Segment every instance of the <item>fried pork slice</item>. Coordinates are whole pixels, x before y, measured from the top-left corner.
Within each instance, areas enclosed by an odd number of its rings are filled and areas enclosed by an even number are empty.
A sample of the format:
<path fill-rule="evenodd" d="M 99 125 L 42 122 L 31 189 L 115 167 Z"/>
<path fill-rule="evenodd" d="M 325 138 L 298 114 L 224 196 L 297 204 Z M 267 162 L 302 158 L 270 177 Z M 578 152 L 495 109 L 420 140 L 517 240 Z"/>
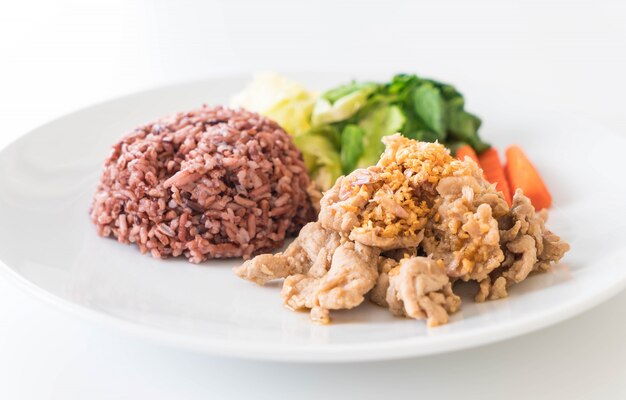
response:
<path fill-rule="evenodd" d="M 371 247 L 345 240 L 333 253 L 330 267 L 326 273 L 321 276 L 314 274 L 295 274 L 286 278 L 281 292 L 285 305 L 293 310 L 311 309 L 311 319 L 320 323 L 326 323 L 330 321 L 329 310 L 348 309 L 354 308 L 363 302 L 365 294 L 369 292 L 375 285 L 378 274 L 376 266 L 379 250 Z"/>
<path fill-rule="evenodd" d="M 275 254 L 262 254 L 233 269 L 235 273 L 239 277 L 262 285 L 272 280 L 284 278 L 290 275 L 311 273 L 320 276 L 325 273 L 335 250 L 340 245 L 340 236 L 335 232 L 322 228 L 320 222 L 312 222 L 303 227 L 298 237 L 288 247 L 284 252 Z"/>
<path fill-rule="evenodd" d="M 474 169 L 472 175 L 445 177 L 438 183 L 437 190 L 441 197 L 438 201 L 437 212 L 426 228 L 423 248 L 427 255 L 444 261 L 448 274 L 452 278 L 481 281 L 487 278 L 490 272 L 499 267 L 505 257 L 500 247 L 500 235 L 497 218 L 501 217 L 508 212 L 508 206 L 501 193 L 495 191 L 494 187 L 482 178 L 482 173 L 475 164 L 471 163 Z"/>
<path fill-rule="evenodd" d="M 375 181 L 379 175 L 372 168 L 356 170 L 347 177 L 342 177 L 338 178 L 334 186 L 326 192 L 320 201 L 320 205 L 321 209 L 318 218 L 323 227 L 348 235 L 359 222 L 359 214 L 369 201 L 373 192 L 373 187 L 368 184 Z M 361 185 L 356 191 L 355 184 Z"/>
<path fill-rule="evenodd" d="M 374 230 L 354 230 L 350 235 L 350 239 L 365 245 L 381 248 L 382 251 L 417 247 L 423 239 L 424 235 L 423 231 L 420 231 L 415 234 L 404 236 L 400 235 L 395 237 L 386 237 L 378 235 Z"/>
<path fill-rule="evenodd" d="M 387 308 L 388 304 L 386 298 L 389 287 L 389 272 L 399 265 L 399 261 L 395 259 L 381 256 L 380 255 L 377 266 L 378 270 L 378 275 L 376 283 L 370 294 L 370 300 L 379 306 Z"/>
<path fill-rule="evenodd" d="M 377 247 L 384 251 L 400 248 L 418 247 L 422 239 L 422 230 L 433 213 L 433 206 L 437 197 L 435 188 L 440 179 L 457 174 L 467 174 L 471 169 L 466 163 L 452 158 L 445 147 L 437 143 L 427 143 L 414 141 L 398 135 L 390 135 L 383 139 L 386 149 L 376 166 L 357 170 L 345 177 L 338 179 L 334 186 L 322 198 L 319 219 L 324 227 L 335 230 L 355 241 L 365 245 Z"/>
<path fill-rule="evenodd" d="M 553 233 L 545 228 L 545 213 L 537 213 L 528 199 L 519 188 L 514 196 L 510 213 L 499 220 L 500 230 L 500 241 L 505 257 L 500 267 L 481 283 L 479 292 L 476 296 L 476 301 L 494 300 L 507 296 L 507 288 L 526 279 L 531 273 L 547 271 L 552 264 L 558 262 L 570 248 L 568 244 Z"/>
<path fill-rule="evenodd" d="M 368 246 L 378 247 L 384 251 L 399 248 L 418 247 L 423 237 L 421 229 L 425 224 L 427 218 L 420 216 L 428 212 L 422 209 L 417 212 L 407 211 L 415 204 L 406 205 L 407 194 L 399 196 L 393 192 L 389 185 L 381 182 L 383 175 L 378 167 L 357 170 L 346 177 L 339 178 L 336 184 L 322 198 L 319 219 L 324 227 L 340 232 L 352 240 Z M 371 215 L 382 222 L 377 224 L 369 220 L 364 221 L 363 215 Z M 396 179 L 400 182 L 404 180 L 404 176 L 400 172 Z"/>
<path fill-rule="evenodd" d="M 340 236 L 337 232 L 323 228 L 319 222 L 307 224 L 301 231 L 297 239 L 282 253 L 260 255 L 233 270 L 240 277 L 262 285 L 271 280 L 285 278 L 281 293 L 285 305 L 292 310 L 311 309 L 311 319 L 317 322 L 326 323 L 330 321 L 329 310 L 354 308 L 362 302 L 366 293 L 370 291 L 375 284 L 378 273 L 375 263 L 381 250 L 353 242 Z"/>
<path fill-rule="evenodd" d="M 372 292 L 371 299 L 375 303 L 388 308 L 395 315 L 419 319 L 426 319 L 429 327 L 441 325 L 448 322 L 449 314 L 455 312 L 459 309 L 461 302 L 460 298 L 453 293 L 451 284 L 442 261 L 438 261 L 425 257 L 411 257 L 397 261 L 390 259 L 379 260 L 379 275 L 376 286 Z"/>

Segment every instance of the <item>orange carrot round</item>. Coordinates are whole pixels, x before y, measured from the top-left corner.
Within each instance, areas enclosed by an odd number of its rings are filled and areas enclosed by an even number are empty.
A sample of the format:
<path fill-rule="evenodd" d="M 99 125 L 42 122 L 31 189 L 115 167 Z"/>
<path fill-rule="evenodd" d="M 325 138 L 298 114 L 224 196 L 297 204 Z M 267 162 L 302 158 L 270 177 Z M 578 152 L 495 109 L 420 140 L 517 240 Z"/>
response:
<path fill-rule="evenodd" d="M 506 163 L 505 170 L 512 192 L 519 188 L 523 190 L 524 194 L 530 199 L 534 207 L 538 210 L 550 207 L 552 199 L 550 194 L 543 180 L 534 166 L 519 146 L 515 145 L 507 148 L 506 153 Z"/>
<path fill-rule="evenodd" d="M 508 204 L 511 205 L 512 201 L 510 189 L 508 181 L 497 151 L 493 146 L 483 152 L 478 156 L 479 164 L 483 170 L 484 177 L 488 182 L 496 184 L 496 189 L 502 192 L 503 195 Z"/>

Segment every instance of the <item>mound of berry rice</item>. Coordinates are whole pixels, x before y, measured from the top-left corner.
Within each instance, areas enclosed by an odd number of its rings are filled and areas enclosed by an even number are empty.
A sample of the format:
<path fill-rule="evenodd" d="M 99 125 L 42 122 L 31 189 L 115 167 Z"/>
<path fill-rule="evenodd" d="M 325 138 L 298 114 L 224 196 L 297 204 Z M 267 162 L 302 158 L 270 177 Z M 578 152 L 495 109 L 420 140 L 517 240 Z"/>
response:
<path fill-rule="evenodd" d="M 317 217 L 307 193 L 310 182 L 301 154 L 290 137 L 277 123 L 248 110 L 204 106 L 191 112 L 176 114 L 139 127 L 118 142 L 105 162 L 101 179 L 94 197 L 90 214 L 100 236 L 117 238 L 120 243 L 135 243 L 142 252 L 160 258 L 182 255 L 197 263 L 210 258 L 250 257 L 255 254 L 275 249 L 282 246 L 286 237 L 297 234 L 302 226 Z"/>

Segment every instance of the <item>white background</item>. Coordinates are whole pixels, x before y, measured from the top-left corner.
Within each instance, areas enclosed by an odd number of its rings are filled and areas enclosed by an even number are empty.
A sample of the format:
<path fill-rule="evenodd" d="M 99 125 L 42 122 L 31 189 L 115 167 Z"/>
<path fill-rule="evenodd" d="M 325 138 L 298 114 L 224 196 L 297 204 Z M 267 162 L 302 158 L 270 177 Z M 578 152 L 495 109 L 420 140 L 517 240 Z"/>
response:
<path fill-rule="evenodd" d="M 462 90 L 464 82 L 495 85 L 530 98 L 536 97 L 626 133 L 626 6 L 620 1 L 445 1 L 434 2 L 369 1 L 170 1 L 42 1 L 0 2 L 0 148 L 27 131 L 60 115 L 108 98 L 159 85 L 206 77 L 218 73 L 264 70 L 364 71 L 377 70 L 415 72 L 457 83 Z M 219 359 L 188 353 L 138 341 L 73 318 L 29 296 L 5 280 L 0 280 L 0 399 L 196 399 L 335 398 L 393 398 L 398 396 L 452 398 L 567 398 L 626 398 L 626 292 L 586 314 L 540 332 L 486 347 L 439 356 L 393 362 L 338 365 L 292 365 Z M 601 141 L 591 131 L 588 139 Z"/>

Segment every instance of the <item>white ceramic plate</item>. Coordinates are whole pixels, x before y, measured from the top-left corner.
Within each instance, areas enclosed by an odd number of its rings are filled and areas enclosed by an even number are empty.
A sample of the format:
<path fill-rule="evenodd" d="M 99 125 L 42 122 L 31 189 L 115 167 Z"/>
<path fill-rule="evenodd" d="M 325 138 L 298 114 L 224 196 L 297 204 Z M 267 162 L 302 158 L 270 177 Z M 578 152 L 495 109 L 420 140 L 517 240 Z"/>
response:
<path fill-rule="evenodd" d="M 66 309 L 150 339 L 211 354 L 262 359 L 305 361 L 336 361 L 389 359 L 438 353 L 481 345 L 532 331 L 580 313 L 621 290 L 626 282 L 624 241 L 626 192 L 622 178 L 622 162 L 626 141 L 594 123 L 533 105 L 533 100 L 504 96 L 483 87 L 462 86 L 470 102 L 467 108 L 480 114 L 485 122 L 481 135 L 498 146 L 520 142 L 543 174 L 555 198 L 548 226 L 572 244 L 572 250 L 554 271 L 533 277 L 513 288 L 509 299 L 475 305 L 467 295 L 460 313 L 455 314 L 448 325 L 428 330 L 423 322 L 392 317 L 387 311 L 367 303 L 354 310 L 333 313 L 334 323 L 328 327 L 311 324 L 306 313 L 294 313 L 282 307 L 277 284 L 262 288 L 234 277 L 230 268 L 240 261 L 209 261 L 197 267 L 183 260 L 158 261 L 139 253 L 136 248 L 98 237 L 87 213 L 103 160 L 118 137 L 141 123 L 172 112 L 196 107 L 203 103 L 224 103 L 248 81 L 249 77 L 229 77 L 163 88 L 118 99 L 73 113 L 30 132 L 0 152 L 0 259 L 6 276 L 13 277 L 31 292 Z M 297 77 L 316 89 L 325 89 L 352 78 L 348 76 L 304 74 Z"/>

